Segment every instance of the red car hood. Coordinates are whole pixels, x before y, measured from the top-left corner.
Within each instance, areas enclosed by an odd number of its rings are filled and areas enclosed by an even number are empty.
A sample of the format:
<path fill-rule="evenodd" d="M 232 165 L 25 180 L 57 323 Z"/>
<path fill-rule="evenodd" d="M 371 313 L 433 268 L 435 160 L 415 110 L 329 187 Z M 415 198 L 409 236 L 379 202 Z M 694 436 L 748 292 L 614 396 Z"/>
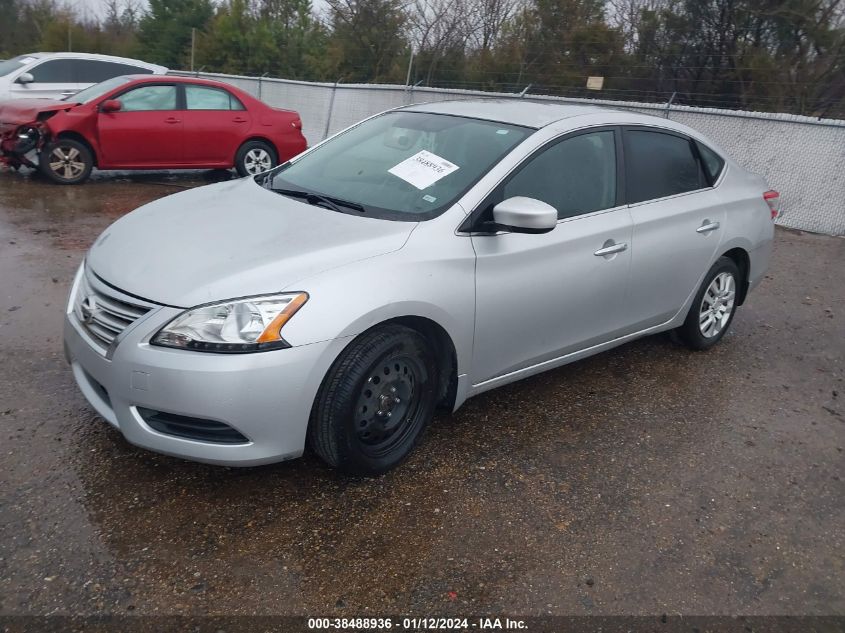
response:
<path fill-rule="evenodd" d="M 0 123 L 11 124 L 22 124 L 31 122 L 36 120 L 39 114 L 69 109 L 78 104 L 72 102 L 48 99 L 15 99 L 11 100 L 0 101 Z"/>

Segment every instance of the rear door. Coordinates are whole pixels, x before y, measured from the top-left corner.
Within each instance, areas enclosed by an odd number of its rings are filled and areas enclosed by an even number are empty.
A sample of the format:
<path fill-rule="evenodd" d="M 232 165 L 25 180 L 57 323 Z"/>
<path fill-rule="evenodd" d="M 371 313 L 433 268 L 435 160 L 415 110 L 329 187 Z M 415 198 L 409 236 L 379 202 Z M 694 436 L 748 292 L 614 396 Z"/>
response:
<path fill-rule="evenodd" d="M 200 166 L 232 166 L 237 149 L 246 138 L 251 126 L 251 116 L 239 99 L 228 91 L 222 88 L 192 84 L 182 84 L 185 96 L 184 124 L 185 152 L 186 162 Z"/>
<path fill-rule="evenodd" d="M 19 83 L 17 79 L 12 84 L 10 90 L 12 98 L 38 98 L 61 99 L 76 93 L 81 88 L 76 78 L 76 69 L 77 59 L 54 59 L 41 62 L 26 71 L 33 76 L 34 81 L 26 84 Z"/>
<path fill-rule="evenodd" d="M 130 89 L 114 97 L 121 102 L 121 110 L 114 112 L 98 112 L 98 131 L 101 154 L 101 168 L 157 168 L 176 167 L 184 164 L 182 111 L 177 86 L 172 83 L 161 82 L 153 84 L 145 83 Z"/>
<path fill-rule="evenodd" d="M 663 323 L 675 315 L 698 286 L 702 277 L 707 271 L 721 241 L 725 222 L 725 210 L 715 189 L 709 183 L 694 143 L 687 137 L 661 128 L 645 127 L 629 127 L 624 130 L 624 159 L 626 171 L 627 197 L 633 222 L 633 242 L 637 245 L 632 254 L 630 291 L 626 307 L 633 329 L 639 330 Z"/>

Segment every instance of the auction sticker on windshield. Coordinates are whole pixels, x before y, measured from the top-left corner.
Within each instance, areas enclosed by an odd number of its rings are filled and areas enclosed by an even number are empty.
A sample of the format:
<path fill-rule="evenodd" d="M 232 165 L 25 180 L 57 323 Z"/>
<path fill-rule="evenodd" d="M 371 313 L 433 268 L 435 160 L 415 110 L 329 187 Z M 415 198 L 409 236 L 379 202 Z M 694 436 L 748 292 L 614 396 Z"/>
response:
<path fill-rule="evenodd" d="M 392 167 L 388 172 L 404 180 L 419 190 L 425 189 L 444 177 L 457 170 L 459 167 L 445 159 L 425 150 L 421 151 Z"/>

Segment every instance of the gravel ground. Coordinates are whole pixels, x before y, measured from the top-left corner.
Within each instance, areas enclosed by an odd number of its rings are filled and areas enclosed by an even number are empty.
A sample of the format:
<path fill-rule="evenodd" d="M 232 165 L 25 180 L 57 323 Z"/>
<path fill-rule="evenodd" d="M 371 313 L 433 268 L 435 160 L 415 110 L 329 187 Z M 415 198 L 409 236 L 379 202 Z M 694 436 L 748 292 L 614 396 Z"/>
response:
<path fill-rule="evenodd" d="M 477 397 L 453 415 L 440 415 L 409 462 L 396 471 L 374 480 L 344 479 L 310 456 L 289 463 L 243 470 L 203 466 L 134 449 L 86 405 L 64 360 L 61 343 L 62 312 L 70 280 L 86 248 L 106 225 L 144 202 L 203 182 L 203 175 L 103 176 L 81 187 L 59 187 L 16 174 L 0 175 L 0 614 L 377 614 L 845 614 L 845 458 L 845 243 L 843 239 L 778 230 L 773 264 L 768 276 L 739 313 L 726 340 L 710 352 L 693 354 L 659 335 Z"/>

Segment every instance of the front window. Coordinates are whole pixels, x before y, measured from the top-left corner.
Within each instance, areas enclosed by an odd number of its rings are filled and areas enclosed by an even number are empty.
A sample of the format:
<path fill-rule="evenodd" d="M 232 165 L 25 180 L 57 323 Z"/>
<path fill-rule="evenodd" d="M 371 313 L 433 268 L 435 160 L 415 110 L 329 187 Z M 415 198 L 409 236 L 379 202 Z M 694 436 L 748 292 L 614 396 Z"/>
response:
<path fill-rule="evenodd" d="M 449 115 L 399 111 L 385 114 L 364 122 L 294 161 L 283 165 L 259 179 L 269 188 L 291 197 L 302 197 L 305 192 L 331 200 L 327 205 L 341 211 L 394 220 L 415 221 L 431 218 L 443 212 L 515 146 L 534 131 L 530 128 Z"/>
<path fill-rule="evenodd" d="M 33 62 L 36 58 L 29 56 L 24 55 L 0 62 L 0 77 L 8 75 L 13 72 L 20 69 L 27 64 Z"/>
<path fill-rule="evenodd" d="M 177 91 L 175 86 L 171 85 L 151 85 L 133 89 L 119 96 L 121 103 L 121 111 L 127 112 L 142 111 L 164 111 L 176 109 Z"/>
<path fill-rule="evenodd" d="M 78 92 L 65 99 L 76 103 L 85 104 L 97 99 L 116 88 L 129 82 L 131 80 L 127 77 L 116 77 L 102 82 Z"/>
<path fill-rule="evenodd" d="M 556 143 L 543 151 L 522 168 L 503 186 L 501 200 L 516 196 L 535 198 L 552 205 L 558 212 L 558 218 L 563 219 L 610 208 L 616 207 L 616 158 L 614 132 L 608 130 L 581 134 Z"/>

